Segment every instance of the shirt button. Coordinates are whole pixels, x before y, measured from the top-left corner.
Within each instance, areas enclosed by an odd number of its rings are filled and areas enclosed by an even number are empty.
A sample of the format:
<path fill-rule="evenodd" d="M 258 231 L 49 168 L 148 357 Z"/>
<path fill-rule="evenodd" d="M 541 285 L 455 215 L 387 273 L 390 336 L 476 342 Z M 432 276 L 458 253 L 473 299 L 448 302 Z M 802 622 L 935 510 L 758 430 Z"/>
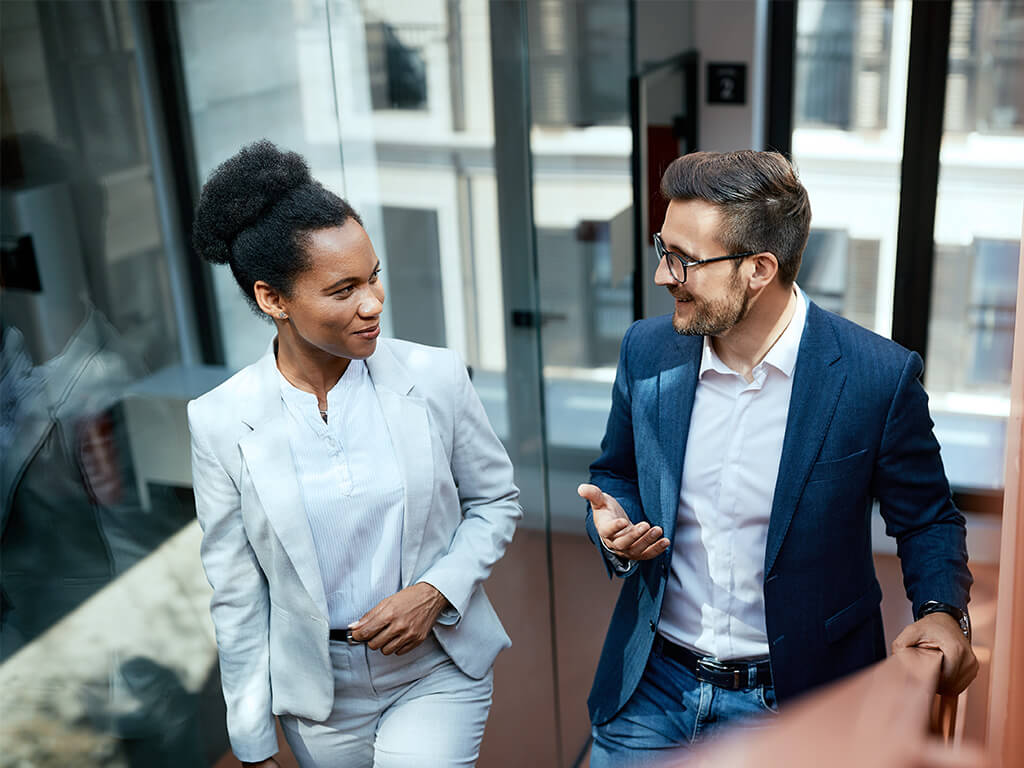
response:
<path fill-rule="evenodd" d="M 655 623 L 652 619 L 649 623 L 650 628 L 652 632 L 656 632 L 656 627 Z"/>

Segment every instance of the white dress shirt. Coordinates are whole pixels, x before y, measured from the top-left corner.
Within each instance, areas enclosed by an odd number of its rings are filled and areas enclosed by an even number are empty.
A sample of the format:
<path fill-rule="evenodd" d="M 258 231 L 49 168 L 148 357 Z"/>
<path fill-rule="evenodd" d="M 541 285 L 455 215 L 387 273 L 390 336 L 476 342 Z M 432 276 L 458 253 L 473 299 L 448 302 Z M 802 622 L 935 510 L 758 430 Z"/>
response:
<path fill-rule="evenodd" d="M 669 640 L 722 660 L 764 657 L 768 655 L 763 589 L 763 572 L 768 525 L 779 468 L 792 388 L 792 378 L 806 317 L 806 305 L 802 292 L 794 286 L 797 304 L 790 324 L 752 372 L 752 383 L 723 363 L 706 336 L 687 440 L 670 573 L 658 630 Z"/>
<path fill-rule="evenodd" d="M 400 588 L 402 527 L 404 511 L 404 489 L 401 474 L 376 392 L 364 361 L 353 360 L 335 386 L 327 394 L 327 423 L 322 419 L 316 395 L 297 389 L 281 375 L 281 394 L 288 411 L 290 446 L 324 586 L 331 628 L 344 628 Z"/>

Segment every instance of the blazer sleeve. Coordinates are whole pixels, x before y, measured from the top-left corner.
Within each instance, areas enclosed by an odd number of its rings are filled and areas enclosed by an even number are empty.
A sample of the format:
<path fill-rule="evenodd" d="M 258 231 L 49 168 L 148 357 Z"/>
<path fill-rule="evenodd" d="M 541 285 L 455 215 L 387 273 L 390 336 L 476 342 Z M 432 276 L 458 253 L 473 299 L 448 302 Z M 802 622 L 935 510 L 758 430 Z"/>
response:
<path fill-rule="evenodd" d="M 269 666 L 269 595 L 266 580 L 247 537 L 242 520 L 239 490 L 203 436 L 204 425 L 193 402 L 189 404 L 189 424 L 191 435 L 193 480 L 198 521 L 203 531 L 201 557 L 208 580 L 213 589 L 211 612 L 217 642 L 228 732 L 233 752 L 242 761 L 255 762 L 267 759 L 279 750 L 272 711 Z"/>
<path fill-rule="evenodd" d="M 633 324 L 624 336 L 620 349 L 620 355 L 612 392 L 612 402 L 599 457 L 590 467 L 590 482 L 617 500 L 633 523 L 646 519 L 640 499 L 632 417 L 632 403 L 629 368 L 630 344 L 637 325 Z M 608 551 L 602 544 L 593 521 L 592 508 L 587 503 L 586 528 L 589 536 L 598 549 L 609 575 L 627 576 L 637 571 L 637 561 L 625 562 Z"/>
<path fill-rule="evenodd" d="M 513 481 L 513 467 L 502 444 L 491 428 L 482 404 L 469 379 L 465 366 L 454 352 L 451 356 L 454 399 L 452 450 L 450 464 L 461 506 L 462 520 L 456 529 L 448 552 L 434 563 L 418 580 L 433 585 L 446 597 L 453 609 L 442 615 L 440 623 L 454 623 L 462 616 L 474 591 L 489 575 L 494 565 L 504 554 L 522 515 L 518 490 Z"/>
<path fill-rule="evenodd" d="M 917 353 L 911 352 L 905 362 L 886 418 L 873 480 L 873 493 L 878 500 L 888 535 L 896 538 L 906 592 L 912 603 L 915 617 L 923 602 L 935 600 L 966 609 L 972 578 L 967 566 L 965 520 L 953 503 L 928 409 L 928 397 L 919 379 L 924 364 Z"/>

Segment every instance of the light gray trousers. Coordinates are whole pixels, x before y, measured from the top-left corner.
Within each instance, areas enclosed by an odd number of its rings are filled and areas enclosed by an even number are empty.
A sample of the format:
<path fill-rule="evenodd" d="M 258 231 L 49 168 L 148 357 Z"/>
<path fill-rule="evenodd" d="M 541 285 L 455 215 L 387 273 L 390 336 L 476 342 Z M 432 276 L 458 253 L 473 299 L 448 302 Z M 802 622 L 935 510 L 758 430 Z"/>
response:
<path fill-rule="evenodd" d="M 491 702 L 493 683 L 492 671 L 479 681 L 463 674 L 445 653 L 432 634 L 417 648 L 403 656 L 385 655 L 361 645 L 330 642 L 335 686 L 335 702 L 330 716 L 322 723 L 292 716 L 280 716 L 283 732 L 301 768 L 365 767 L 382 768 L 450 768 L 475 766 Z"/>

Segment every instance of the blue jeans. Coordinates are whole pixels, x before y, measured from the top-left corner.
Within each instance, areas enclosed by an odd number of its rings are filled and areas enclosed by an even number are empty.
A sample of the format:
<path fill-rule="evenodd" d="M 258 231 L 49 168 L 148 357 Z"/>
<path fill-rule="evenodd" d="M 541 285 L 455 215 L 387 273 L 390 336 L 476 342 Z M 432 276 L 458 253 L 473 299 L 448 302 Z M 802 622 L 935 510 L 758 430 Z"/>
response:
<path fill-rule="evenodd" d="M 752 728 L 767 726 L 778 710 L 773 686 L 760 686 L 739 690 L 728 690 L 697 680 L 693 672 L 661 654 L 660 643 L 656 642 L 638 686 L 626 704 L 610 721 L 594 727 L 590 764 L 591 768 L 634 768 L 661 765 L 670 759 L 678 761 L 676 750 L 695 744 L 728 728 Z"/>

